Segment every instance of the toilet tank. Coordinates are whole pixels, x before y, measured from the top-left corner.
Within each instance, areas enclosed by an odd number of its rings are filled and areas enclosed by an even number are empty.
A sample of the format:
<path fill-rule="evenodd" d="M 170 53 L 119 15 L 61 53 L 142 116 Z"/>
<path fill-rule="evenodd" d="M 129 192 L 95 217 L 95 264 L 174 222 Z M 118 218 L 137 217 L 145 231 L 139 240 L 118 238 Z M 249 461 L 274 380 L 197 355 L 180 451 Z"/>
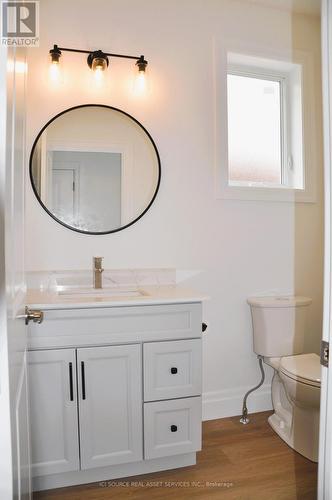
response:
<path fill-rule="evenodd" d="M 277 297 L 252 297 L 247 299 L 251 309 L 253 332 L 253 347 L 256 354 L 268 357 L 279 357 L 299 354 L 303 353 L 304 340 L 306 317 L 307 310 L 312 301 L 310 298 L 297 296 L 282 296 Z"/>

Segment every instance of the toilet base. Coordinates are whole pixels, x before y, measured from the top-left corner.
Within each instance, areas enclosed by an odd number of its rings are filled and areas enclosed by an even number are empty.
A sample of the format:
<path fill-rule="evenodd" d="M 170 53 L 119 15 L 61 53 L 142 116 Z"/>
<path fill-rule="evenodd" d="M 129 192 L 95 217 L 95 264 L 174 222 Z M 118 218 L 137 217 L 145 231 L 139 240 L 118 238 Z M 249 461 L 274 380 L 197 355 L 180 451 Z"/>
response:
<path fill-rule="evenodd" d="M 275 413 L 268 418 L 268 422 L 271 427 L 285 443 L 293 449 L 295 449 L 291 431 L 290 427 L 288 426 L 286 422 Z"/>
<path fill-rule="evenodd" d="M 282 381 L 279 376 L 278 372 L 275 372 L 272 383 L 272 397 L 274 412 L 268 419 L 268 422 L 272 428 L 285 443 L 293 449 L 308 459 L 314 462 L 318 462 L 318 441 L 319 419 L 319 411 L 314 411 L 299 407 L 289 401 Z"/>
<path fill-rule="evenodd" d="M 275 413 L 268 418 L 268 422 L 271 427 L 286 444 L 294 450 L 306 458 L 313 462 L 318 463 L 318 454 L 317 450 L 313 450 L 311 454 L 309 453 L 301 447 L 296 446 L 293 434 L 291 430 L 279 416 Z"/>

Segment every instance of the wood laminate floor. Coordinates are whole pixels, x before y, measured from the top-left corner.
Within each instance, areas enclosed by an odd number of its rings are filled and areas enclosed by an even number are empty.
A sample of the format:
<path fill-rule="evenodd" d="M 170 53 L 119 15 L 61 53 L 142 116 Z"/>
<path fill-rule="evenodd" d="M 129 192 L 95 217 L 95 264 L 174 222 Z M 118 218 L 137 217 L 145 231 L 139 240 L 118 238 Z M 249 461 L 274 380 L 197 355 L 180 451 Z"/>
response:
<path fill-rule="evenodd" d="M 34 493 L 34 500 L 87 500 L 126 499 L 130 500 L 163 499 L 171 496 L 177 500 L 187 499 L 256 500 L 307 500 L 316 499 L 317 466 L 292 450 L 272 431 L 267 422 L 269 411 L 252 415 L 250 424 L 245 426 L 239 423 L 239 417 L 220 419 L 203 423 L 203 449 L 198 455 L 197 465 L 185 468 L 111 481 L 107 487 L 98 483 Z"/>

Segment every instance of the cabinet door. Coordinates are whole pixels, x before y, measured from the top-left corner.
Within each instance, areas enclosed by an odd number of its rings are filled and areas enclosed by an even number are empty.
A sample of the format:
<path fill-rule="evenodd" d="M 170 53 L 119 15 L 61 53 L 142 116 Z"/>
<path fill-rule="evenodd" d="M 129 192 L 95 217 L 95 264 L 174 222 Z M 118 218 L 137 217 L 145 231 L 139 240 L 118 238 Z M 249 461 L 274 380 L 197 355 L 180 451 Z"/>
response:
<path fill-rule="evenodd" d="M 143 455 L 142 402 L 142 390 L 141 345 L 123 345 L 121 346 L 113 346 L 77 349 L 77 354 L 79 386 L 79 407 L 80 429 L 81 459 L 81 469 L 87 469 L 142 460 Z"/>
<path fill-rule="evenodd" d="M 30 396 L 31 450 L 32 470 L 33 476 L 39 476 L 56 473 L 79 470 L 78 418 L 77 411 L 76 358 L 74 349 L 52 350 L 30 351 L 28 355 L 29 390 Z"/>

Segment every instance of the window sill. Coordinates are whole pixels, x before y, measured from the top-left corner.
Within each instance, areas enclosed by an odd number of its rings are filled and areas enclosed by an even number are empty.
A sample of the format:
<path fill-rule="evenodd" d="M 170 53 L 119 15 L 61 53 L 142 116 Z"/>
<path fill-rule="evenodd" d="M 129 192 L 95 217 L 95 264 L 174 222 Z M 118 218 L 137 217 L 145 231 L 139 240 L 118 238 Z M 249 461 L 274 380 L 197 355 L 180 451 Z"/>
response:
<path fill-rule="evenodd" d="M 224 186 L 220 186 L 216 193 L 217 199 L 236 200 L 261 201 L 279 202 L 314 203 L 316 202 L 316 198 L 315 193 L 308 190 L 297 189 L 284 187 L 265 187 L 241 186 L 228 185 Z"/>

